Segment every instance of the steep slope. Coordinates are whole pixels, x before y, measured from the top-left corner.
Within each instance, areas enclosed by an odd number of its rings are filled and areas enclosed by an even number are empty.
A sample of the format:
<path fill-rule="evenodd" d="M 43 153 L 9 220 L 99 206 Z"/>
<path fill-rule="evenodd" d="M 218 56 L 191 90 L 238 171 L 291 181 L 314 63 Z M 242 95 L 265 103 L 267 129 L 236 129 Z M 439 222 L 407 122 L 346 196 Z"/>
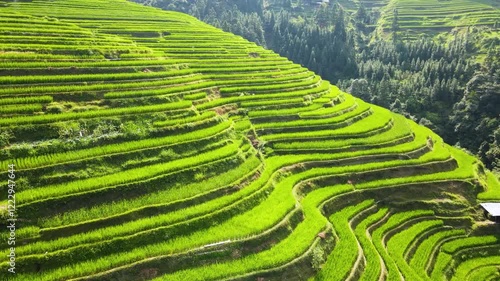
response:
<path fill-rule="evenodd" d="M 3 144 L 0 177 L 6 179 L 15 174 L 14 183 L 0 188 L 3 209 L 8 208 L 8 188 L 16 191 L 16 276 L 8 274 L 10 245 L 1 243 L 0 276 L 17 280 L 292 280 L 399 279 L 414 280 L 493 277 L 499 264 L 496 228 L 476 214 L 476 194 L 486 188 L 480 199 L 500 199 L 497 179 L 485 172 L 480 163 L 463 152 L 447 145 L 434 132 L 387 110 L 356 99 L 306 69 L 237 36 L 223 32 L 186 15 L 149 8 L 119 0 L 58 0 L 23 2 L 2 2 L 0 9 L 0 127 Z M 2 232 L 3 242 L 11 234 Z"/>

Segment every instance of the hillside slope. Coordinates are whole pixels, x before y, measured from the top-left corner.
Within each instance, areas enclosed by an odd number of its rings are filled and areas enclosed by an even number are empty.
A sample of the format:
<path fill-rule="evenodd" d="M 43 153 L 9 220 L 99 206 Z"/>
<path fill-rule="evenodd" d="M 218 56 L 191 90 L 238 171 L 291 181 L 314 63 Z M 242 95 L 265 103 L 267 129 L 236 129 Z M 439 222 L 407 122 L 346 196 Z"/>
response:
<path fill-rule="evenodd" d="M 448 145 L 434 132 L 387 110 L 365 102 L 339 90 L 310 71 L 237 36 L 219 30 L 184 14 L 144 7 L 122 0 L 0 2 L 0 103 L 1 179 L 16 178 L 0 188 L 2 209 L 8 209 L 7 193 L 15 189 L 16 212 L 3 212 L 2 224 L 11 215 L 16 216 L 15 275 L 8 272 L 11 249 L 7 242 L 0 244 L 0 277 L 15 280 L 304 280 L 311 278 L 319 280 L 485 280 L 497 277 L 500 264 L 498 227 L 483 218 L 477 207 L 479 200 L 500 199 L 499 182 L 472 157 Z M 2 242 L 13 234 L 1 232 Z"/>

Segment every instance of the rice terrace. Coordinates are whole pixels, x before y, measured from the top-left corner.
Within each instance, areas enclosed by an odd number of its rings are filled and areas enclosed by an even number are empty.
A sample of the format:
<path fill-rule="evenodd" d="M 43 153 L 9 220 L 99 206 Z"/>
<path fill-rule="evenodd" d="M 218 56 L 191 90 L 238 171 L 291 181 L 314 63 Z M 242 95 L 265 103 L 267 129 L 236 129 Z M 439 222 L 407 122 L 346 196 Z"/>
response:
<path fill-rule="evenodd" d="M 148 7 L 123 0 L 38 0 L 29 1 L 0 1 L 0 128 L 1 230 L 0 280 L 330 280 L 500 280 L 500 229 L 479 204 L 500 201 L 499 179 L 474 157 L 448 144 L 433 131 L 391 111 L 354 97 L 305 68 L 236 35 L 222 31 L 185 14 Z"/>

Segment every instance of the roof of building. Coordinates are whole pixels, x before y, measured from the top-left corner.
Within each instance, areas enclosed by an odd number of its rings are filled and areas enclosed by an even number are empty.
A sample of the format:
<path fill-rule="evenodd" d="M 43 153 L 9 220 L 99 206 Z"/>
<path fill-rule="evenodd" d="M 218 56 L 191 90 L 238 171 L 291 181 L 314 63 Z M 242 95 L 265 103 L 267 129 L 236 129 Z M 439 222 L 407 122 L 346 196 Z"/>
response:
<path fill-rule="evenodd" d="M 481 203 L 480 205 L 490 214 L 493 216 L 500 216 L 500 203 Z"/>

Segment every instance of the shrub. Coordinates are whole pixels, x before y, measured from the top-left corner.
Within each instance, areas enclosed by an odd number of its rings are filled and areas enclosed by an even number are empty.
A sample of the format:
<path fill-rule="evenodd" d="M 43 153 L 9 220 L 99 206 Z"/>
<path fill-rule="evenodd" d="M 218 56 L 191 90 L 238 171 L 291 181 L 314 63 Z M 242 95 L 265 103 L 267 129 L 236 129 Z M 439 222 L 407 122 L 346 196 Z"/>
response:
<path fill-rule="evenodd" d="M 12 131 L 8 129 L 2 129 L 2 131 L 0 133 L 0 147 L 2 147 L 6 146 L 10 144 L 10 141 L 13 137 Z"/>

